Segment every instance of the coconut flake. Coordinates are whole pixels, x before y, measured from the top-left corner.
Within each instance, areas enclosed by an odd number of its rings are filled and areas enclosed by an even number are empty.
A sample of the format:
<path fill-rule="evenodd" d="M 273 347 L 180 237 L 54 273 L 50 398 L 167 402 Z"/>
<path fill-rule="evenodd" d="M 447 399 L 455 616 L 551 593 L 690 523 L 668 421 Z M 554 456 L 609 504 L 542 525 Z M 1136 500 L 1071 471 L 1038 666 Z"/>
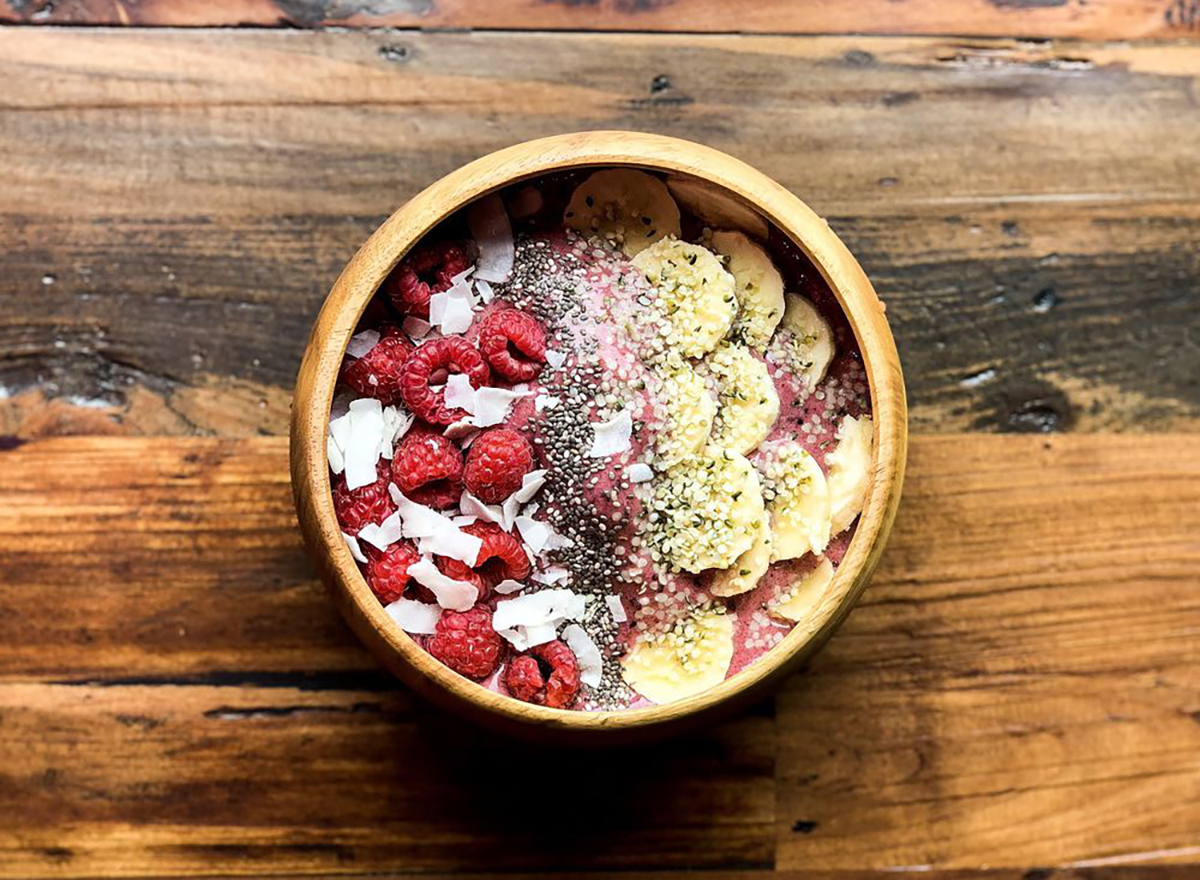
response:
<path fill-rule="evenodd" d="M 607 457 L 628 450 L 632 433 L 632 418 L 629 410 L 623 410 L 607 421 L 593 424 L 594 434 L 594 440 L 588 456 L 594 458 Z"/>
<path fill-rule="evenodd" d="M 549 625 L 582 618 L 586 611 L 586 598 L 567 589 L 549 589 L 498 602 L 493 617 L 493 625 L 495 629 Z"/>
<path fill-rule="evenodd" d="M 380 550 L 385 550 L 391 545 L 399 541 L 402 536 L 402 522 L 399 512 L 395 512 L 378 524 L 368 523 L 359 531 L 358 538 L 371 544 Z"/>
<path fill-rule="evenodd" d="M 465 514 L 475 516 L 482 520 L 499 525 L 506 531 L 511 531 L 512 526 L 511 522 L 507 521 L 502 508 L 498 505 L 488 505 L 464 490 L 460 499 L 460 510 Z"/>
<path fill-rule="evenodd" d="M 497 584 L 494 589 L 497 593 L 505 595 L 514 593 L 524 589 L 525 585 L 518 581 L 510 579 L 504 579 Z"/>
<path fill-rule="evenodd" d="M 531 392 L 519 392 L 511 390 L 493 387 L 476 388 L 474 399 L 473 423 L 480 428 L 501 424 L 507 417 L 512 403 L 523 397 L 528 396 Z"/>
<path fill-rule="evenodd" d="M 431 508 L 412 501 L 403 495 L 394 483 L 389 485 L 389 492 L 397 507 L 397 514 L 403 523 L 403 537 L 420 539 L 422 551 L 451 557 L 474 566 L 482 545 L 482 539 L 464 532 L 449 518 Z"/>
<path fill-rule="evenodd" d="M 330 469 L 333 474 L 341 474 L 344 470 L 344 457 L 331 432 L 327 440 L 327 459 Z"/>
<path fill-rule="evenodd" d="M 548 365 L 555 369 L 559 369 L 565 362 L 567 357 L 566 353 L 552 350 L 546 350 L 544 355 Z"/>
<path fill-rule="evenodd" d="M 431 536 L 418 538 L 418 548 L 421 553 L 449 557 L 473 566 L 477 561 L 483 543 L 481 538 L 464 532 L 452 520 L 447 520 L 447 527 Z"/>
<path fill-rule="evenodd" d="M 647 464 L 638 462 L 630 465 L 626 468 L 625 473 L 631 483 L 640 483 L 648 481 L 652 479 L 654 475 L 652 468 Z"/>
<path fill-rule="evenodd" d="M 527 502 L 535 496 L 545 483 L 548 470 L 544 469 L 540 469 L 529 472 L 524 475 L 521 488 L 516 491 L 513 496 L 521 503 Z"/>
<path fill-rule="evenodd" d="M 424 558 L 408 566 L 408 574 L 419 583 L 428 588 L 434 593 L 438 603 L 442 608 L 458 611 L 466 611 L 474 605 L 478 597 L 478 589 L 474 584 L 449 578 L 438 570 L 431 559 Z"/>
<path fill-rule="evenodd" d="M 481 279 L 477 279 L 475 283 L 476 290 L 480 297 L 481 301 L 485 304 L 490 303 L 494 297 L 494 292 L 490 284 L 485 280 Z"/>
<path fill-rule="evenodd" d="M 464 281 L 450 287 L 445 291 L 433 294 L 430 299 L 430 323 L 439 328 L 442 333 L 447 335 L 464 333 L 473 321 L 475 300 L 469 282 Z"/>
<path fill-rule="evenodd" d="M 606 604 L 613 618 L 614 622 L 619 623 L 626 622 L 628 619 L 624 606 L 620 597 L 613 595 L 607 595 L 605 599 Z"/>
<path fill-rule="evenodd" d="M 345 415 L 349 412 L 349 405 L 355 398 L 354 394 L 347 390 L 343 390 L 335 395 L 331 404 L 330 418 L 331 422 Z"/>
<path fill-rule="evenodd" d="M 473 515 L 457 515 L 450 518 L 453 524 L 461 528 L 475 523 L 478 519 L 478 517 Z"/>
<path fill-rule="evenodd" d="M 517 516 L 514 523 L 521 535 L 523 541 L 535 555 L 541 554 L 549 542 L 550 538 L 550 527 L 545 523 L 526 516 Z"/>
<path fill-rule="evenodd" d="M 414 418 L 413 414 L 402 411 L 394 406 L 388 406 L 383 409 L 382 413 L 384 425 L 380 445 L 380 453 L 384 458 L 391 459 L 394 453 L 394 446 L 398 439 L 406 433 L 413 423 Z"/>
<path fill-rule="evenodd" d="M 357 561 L 362 563 L 366 563 L 367 559 L 363 553 L 355 536 L 342 532 L 343 538 L 353 558 Z"/>
<path fill-rule="evenodd" d="M 553 585 L 565 581 L 569 576 L 569 571 L 561 567 L 551 566 L 542 571 L 533 573 L 532 578 L 535 582 L 546 585 Z"/>
<path fill-rule="evenodd" d="M 520 628 L 516 628 L 519 630 L 523 629 L 526 644 L 530 648 L 555 640 L 557 633 L 557 626 L 553 623 L 549 623 Z"/>
<path fill-rule="evenodd" d="M 581 682 L 594 687 L 599 685 L 601 681 L 603 662 L 599 649 L 593 640 L 583 628 L 577 624 L 570 624 L 563 629 L 562 636 L 567 645 L 575 655 L 578 663 Z"/>
<path fill-rule="evenodd" d="M 428 336 L 432 329 L 432 324 L 425 320 L 415 316 L 405 316 L 400 328 L 414 342 L 419 342 L 423 340 Z"/>
<path fill-rule="evenodd" d="M 546 394 L 538 394 L 535 398 L 535 410 L 539 413 L 547 409 L 551 409 L 557 406 L 562 401 L 558 397 Z"/>
<path fill-rule="evenodd" d="M 347 416 L 350 421 L 349 435 L 344 443 L 340 444 L 343 451 L 347 488 L 351 490 L 374 483 L 377 478 L 376 468 L 384 431 L 384 423 L 380 401 L 372 398 L 363 398 L 351 402 Z"/>
<path fill-rule="evenodd" d="M 509 278 L 514 263 L 515 249 L 511 225 L 503 203 L 498 195 L 492 194 L 479 199 L 469 207 L 467 214 L 469 228 L 480 252 L 479 259 L 475 268 L 475 278 L 489 282 L 503 282 Z"/>
<path fill-rule="evenodd" d="M 521 503 L 514 494 L 508 498 L 503 502 L 502 509 L 503 522 L 501 524 L 504 529 L 511 532 L 521 507 Z"/>
<path fill-rule="evenodd" d="M 433 634 L 443 611 L 438 605 L 424 603 L 409 599 L 402 598 L 384 607 L 385 611 L 397 625 L 406 632 L 413 634 Z"/>
<path fill-rule="evenodd" d="M 467 375 L 462 373 L 454 373 L 449 375 L 443 390 L 444 400 L 446 407 L 452 409 L 462 409 L 471 415 L 475 412 L 477 392 Z"/>
<path fill-rule="evenodd" d="M 346 349 L 346 354 L 355 358 L 361 358 L 371 351 L 379 341 L 380 335 L 376 330 L 365 330 L 349 338 Z"/>

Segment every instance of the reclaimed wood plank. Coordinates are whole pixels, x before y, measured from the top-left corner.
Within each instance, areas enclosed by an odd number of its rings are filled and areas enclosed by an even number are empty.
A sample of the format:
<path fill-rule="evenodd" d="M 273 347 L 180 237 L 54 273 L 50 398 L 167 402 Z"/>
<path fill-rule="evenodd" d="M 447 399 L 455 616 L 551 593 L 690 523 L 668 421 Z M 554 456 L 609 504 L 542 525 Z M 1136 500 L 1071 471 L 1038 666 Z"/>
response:
<path fill-rule="evenodd" d="M 961 870 L 979 880 L 1014 880 L 1038 867 L 1081 878 L 1183 877 L 1187 874 L 1103 873 L 1104 865 L 1195 862 L 1200 780 L 1200 447 L 1190 435 L 1020 437 L 914 436 L 907 489 L 888 552 L 863 601 L 809 672 L 790 680 L 771 704 L 708 733 L 652 749 L 580 756 L 489 741 L 416 701 L 377 668 L 341 625 L 309 572 L 288 510 L 285 443 L 281 439 L 69 438 L 28 442 L 0 455 L 0 746 L 0 863 L 21 876 L 162 875 L 476 871 L 710 869 L 825 871 Z M 573 812 L 544 807 L 562 787 L 578 794 Z M 494 803 L 511 783 L 540 796 Z M 983 865 L 1013 870 L 974 875 Z"/>
<path fill-rule="evenodd" d="M 980 36 L 1067 37 L 1106 40 L 1193 38 L 1200 29 L 1200 8 L 1194 0 L 908 0 L 865 0 L 855 3 L 815 0 L 800 3 L 781 0 L 716 0 L 549 2 L 533 4 L 525 0 L 500 0 L 488 3 L 454 0 L 228 0 L 217 3 L 187 0 L 0 0 L 0 22 L 31 24 L 208 27 L 227 26 L 499 29 L 826 34 L 836 33 L 976 35 Z"/>
<path fill-rule="evenodd" d="M 803 196 L 845 236 L 887 302 L 907 371 L 914 427 L 921 431 L 1194 430 L 1200 425 L 1198 323 L 1200 178 L 1194 173 L 1200 118 L 1195 112 L 1200 47 L 913 39 L 497 34 L 86 31 L 50 29 L 0 30 L 0 180 L 0 435 L 83 433 L 254 435 L 283 433 L 291 384 L 309 326 L 333 278 L 368 232 L 409 194 L 469 159 L 527 137 L 598 126 L 655 130 L 706 142 L 746 159 Z"/>

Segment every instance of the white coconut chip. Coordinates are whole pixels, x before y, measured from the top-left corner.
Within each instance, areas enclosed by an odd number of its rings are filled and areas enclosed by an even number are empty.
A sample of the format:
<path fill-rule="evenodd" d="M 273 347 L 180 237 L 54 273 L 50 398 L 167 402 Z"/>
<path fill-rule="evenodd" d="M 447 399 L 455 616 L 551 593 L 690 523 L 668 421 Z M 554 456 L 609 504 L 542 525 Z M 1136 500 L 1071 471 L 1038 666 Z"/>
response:
<path fill-rule="evenodd" d="M 334 475 L 343 473 L 345 464 L 343 454 L 331 432 L 327 440 L 327 460 L 331 471 Z"/>
<path fill-rule="evenodd" d="M 535 410 L 539 413 L 547 409 L 551 409 L 559 405 L 561 401 L 558 397 L 552 395 L 540 394 L 535 397 Z"/>
<path fill-rule="evenodd" d="M 623 410 L 606 422 L 593 423 L 594 438 L 591 448 L 588 453 L 588 457 L 595 458 L 607 457 L 628 450 L 632 433 L 632 418 L 629 410 Z"/>
<path fill-rule="evenodd" d="M 472 607 L 478 598 L 478 589 L 474 584 L 449 578 L 437 569 L 432 560 L 428 558 L 424 558 L 408 566 L 408 575 L 432 591 L 437 599 L 438 605 L 446 609 L 458 611 L 465 611 Z"/>
<path fill-rule="evenodd" d="M 639 483 L 646 482 L 652 479 L 654 475 L 652 468 L 644 463 L 639 462 L 629 465 L 625 470 L 625 474 L 631 483 Z"/>
<path fill-rule="evenodd" d="M 383 409 L 382 413 L 384 425 L 380 446 L 380 453 L 384 458 L 392 459 L 396 441 L 406 433 L 414 421 L 414 416 L 393 406 L 388 406 Z"/>
<path fill-rule="evenodd" d="M 424 505 L 411 501 L 392 482 L 389 486 L 389 492 L 397 508 L 396 516 L 400 517 L 403 528 L 403 537 L 419 539 L 421 551 L 450 557 L 474 566 L 482 545 L 482 539 L 464 532 L 448 517 Z"/>
<path fill-rule="evenodd" d="M 447 520 L 448 528 L 441 530 L 434 535 L 418 539 L 418 550 L 423 553 L 452 558 L 473 566 L 477 561 L 483 542 L 481 538 L 464 532 L 451 521 Z"/>
<path fill-rule="evenodd" d="M 331 406 L 330 418 L 331 422 L 345 415 L 349 412 L 349 404 L 355 399 L 355 395 L 351 392 L 347 390 L 343 390 L 334 396 Z"/>
<path fill-rule="evenodd" d="M 546 585 L 552 585 L 566 581 L 570 574 L 567 569 L 560 567 L 553 566 L 546 568 L 544 571 L 536 572 L 531 576 L 535 582 Z"/>
<path fill-rule="evenodd" d="M 477 279 L 475 283 L 476 290 L 481 300 L 485 304 L 490 303 L 493 299 L 495 294 L 490 284 L 485 280 L 481 279 Z"/>
<path fill-rule="evenodd" d="M 615 623 L 627 622 L 628 617 L 625 611 L 624 606 L 620 597 L 613 595 L 607 595 L 604 599 L 613 619 Z"/>
<path fill-rule="evenodd" d="M 344 455 L 345 471 L 347 488 L 351 490 L 371 484 L 377 479 L 376 468 L 384 431 L 384 423 L 380 401 L 372 398 L 362 398 L 352 402 L 347 417 L 350 421 L 349 435 L 345 442 L 340 444 Z"/>
<path fill-rule="evenodd" d="M 381 550 L 385 550 L 391 545 L 399 541 L 402 536 L 402 523 L 399 512 L 395 512 L 378 524 L 368 523 L 358 532 L 358 538 L 371 544 Z"/>
<path fill-rule="evenodd" d="M 498 602 L 493 618 L 493 626 L 497 629 L 505 629 L 520 626 L 536 626 L 581 619 L 586 611 L 587 598 L 568 589 L 549 589 Z"/>
<path fill-rule="evenodd" d="M 557 636 L 557 625 L 553 623 L 516 628 L 519 632 L 522 632 L 528 649 L 554 640 Z"/>
<path fill-rule="evenodd" d="M 430 333 L 432 329 L 432 324 L 425 320 L 415 316 L 405 316 L 401 326 L 402 331 L 414 342 L 419 342 L 425 339 Z"/>
<path fill-rule="evenodd" d="M 507 531 L 511 531 L 512 523 L 507 521 L 502 508 L 498 505 L 488 505 L 464 490 L 460 498 L 460 509 L 463 514 L 475 516 L 482 520 L 499 525 Z"/>
<path fill-rule="evenodd" d="M 549 523 L 543 521 L 535 520 L 531 517 L 522 515 L 515 518 L 515 524 L 528 550 L 535 555 L 539 555 L 548 550 L 562 549 L 573 545 L 573 541 L 557 533 Z"/>
<path fill-rule="evenodd" d="M 361 358 L 371 351 L 379 341 L 380 335 L 376 330 L 365 330 L 349 338 L 346 349 L 346 354 L 355 358 Z"/>
<path fill-rule="evenodd" d="M 462 409 L 471 415 L 475 412 L 477 390 L 472 385 L 469 377 L 462 373 L 453 373 L 447 379 L 443 391 L 445 405 L 451 409 Z"/>
<path fill-rule="evenodd" d="M 513 496 L 521 503 L 527 502 L 537 494 L 546 482 L 547 469 L 541 469 L 527 472 L 523 477 L 521 488 L 516 491 Z"/>
<path fill-rule="evenodd" d="M 498 594 L 506 595 L 514 593 L 524 589 L 525 584 L 515 580 L 509 579 L 504 579 L 497 584 L 494 589 Z"/>
<path fill-rule="evenodd" d="M 500 424 L 506 419 L 513 402 L 527 396 L 532 392 L 519 392 L 511 390 L 493 387 L 478 388 L 475 393 L 473 423 L 478 427 L 482 428 Z"/>
<path fill-rule="evenodd" d="M 366 563 L 367 559 L 363 553 L 355 536 L 342 532 L 343 538 L 353 558 L 357 561 L 362 563 Z"/>
<path fill-rule="evenodd" d="M 451 517 L 453 524 L 461 528 L 475 523 L 478 519 L 478 517 L 471 515 L 459 515 Z"/>
<path fill-rule="evenodd" d="M 467 214 L 468 224 L 473 238 L 478 246 L 480 254 L 475 269 L 475 278 L 489 282 L 504 282 L 510 277 L 515 255 L 515 248 L 511 226 L 504 204 L 498 195 L 492 194 L 478 200 L 469 207 Z"/>
<path fill-rule="evenodd" d="M 469 282 L 463 281 L 452 286 L 445 291 L 433 294 L 430 299 L 430 323 L 446 335 L 464 333 L 470 326 L 474 316 L 475 299 Z"/>
<path fill-rule="evenodd" d="M 402 598 L 397 601 L 385 606 L 385 611 L 400 628 L 406 632 L 413 634 L 433 634 L 443 611 L 438 605 L 419 602 L 411 599 Z"/>
<path fill-rule="evenodd" d="M 583 628 L 577 624 L 570 624 L 563 629 L 562 636 L 567 645 L 575 655 L 578 664 L 581 682 L 594 687 L 600 685 L 603 667 L 603 660 L 599 649 L 593 640 Z"/>

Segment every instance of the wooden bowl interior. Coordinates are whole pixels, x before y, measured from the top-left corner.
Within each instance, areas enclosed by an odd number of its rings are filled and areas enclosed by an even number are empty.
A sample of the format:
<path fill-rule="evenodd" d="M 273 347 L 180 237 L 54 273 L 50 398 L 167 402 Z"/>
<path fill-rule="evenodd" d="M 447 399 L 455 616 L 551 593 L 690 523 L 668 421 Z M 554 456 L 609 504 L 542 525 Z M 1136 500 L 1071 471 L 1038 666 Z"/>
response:
<path fill-rule="evenodd" d="M 659 136 L 622 132 L 591 132 L 524 143 L 482 158 L 441 179 L 398 210 L 370 237 L 339 277 L 318 318 L 299 373 L 293 406 L 291 441 L 292 478 L 301 527 L 307 543 L 345 618 L 381 661 L 411 687 L 444 706 L 494 728 L 530 738 L 563 742 L 617 742 L 667 734 L 739 708 L 812 655 L 840 624 L 875 568 L 898 504 L 906 451 L 906 407 L 898 357 L 881 305 L 863 271 L 825 222 L 778 184 L 736 159 L 697 144 Z M 331 403 L 345 347 L 371 297 L 404 254 L 435 226 L 484 194 L 553 172 L 608 166 L 636 167 L 662 174 L 694 190 L 696 203 L 680 205 L 705 218 L 760 236 L 763 224 L 772 224 L 795 243 L 821 273 L 845 313 L 858 342 L 867 373 L 875 430 L 873 478 L 856 532 L 830 586 L 807 621 L 796 625 L 779 645 L 748 668 L 701 694 L 663 706 L 607 712 L 565 711 L 530 705 L 491 691 L 456 674 L 432 658 L 393 623 L 366 584 L 341 537 L 333 509 L 325 447 Z"/>

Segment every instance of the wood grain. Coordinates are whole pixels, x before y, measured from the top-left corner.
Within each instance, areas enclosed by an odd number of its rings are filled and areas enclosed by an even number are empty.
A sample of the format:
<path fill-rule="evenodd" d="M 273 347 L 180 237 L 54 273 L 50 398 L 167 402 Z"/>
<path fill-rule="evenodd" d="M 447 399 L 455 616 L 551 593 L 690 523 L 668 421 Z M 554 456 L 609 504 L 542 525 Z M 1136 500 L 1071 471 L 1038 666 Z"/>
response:
<path fill-rule="evenodd" d="M 861 0 L 852 4 L 833 0 L 609 0 L 529 2 L 525 0 L 494 0 L 488 3 L 452 0 L 139 0 L 0 0 L 0 20 L 29 24 L 211 27 L 215 26 L 368 27 L 545 30 L 657 31 L 817 34 L 841 33 L 1061 37 L 1114 40 L 1192 38 L 1200 31 L 1200 7 L 1192 0 L 904 0 Z"/>
<path fill-rule="evenodd" d="M 1193 305 L 1200 286 L 1200 177 L 1196 173 L 1200 47 L 856 37 L 815 39 L 723 36 L 109 31 L 26 29 L 0 30 L 0 178 L 6 182 L 0 215 L 0 433 L 282 434 L 297 363 L 313 319 L 336 274 L 374 227 L 407 197 L 470 159 L 519 140 L 568 130 L 617 127 L 679 135 L 724 149 L 776 178 L 826 216 L 861 261 L 887 305 L 907 372 L 914 427 L 924 431 L 1196 430 L 1200 425 L 1200 315 Z"/>
<path fill-rule="evenodd" d="M 72 438 L 23 443 L 0 455 L 0 828 L 0 862 L 9 876 L 53 877 L 316 873 L 713 869 L 713 876 L 755 876 L 775 868 L 809 880 L 879 877 L 904 866 L 943 879 L 1181 880 L 1196 868 L 1200 794 L 1200 447 L 1191 436 L 959 437 L 914 437 L 905 499 L 884 561 L 861 605 L 807 673 L 790 680 L 773 702 L 706 734 L 643 750 L 583 755 L 509 745 L 460 726 L 399 689 L 350 638 L 307 566 L 288 509 L 283 440 Z M 549 806 L 563 789 L 572 792 L 570 812 Z M 497 807 L 495 791 L 515 792 Z"/>

